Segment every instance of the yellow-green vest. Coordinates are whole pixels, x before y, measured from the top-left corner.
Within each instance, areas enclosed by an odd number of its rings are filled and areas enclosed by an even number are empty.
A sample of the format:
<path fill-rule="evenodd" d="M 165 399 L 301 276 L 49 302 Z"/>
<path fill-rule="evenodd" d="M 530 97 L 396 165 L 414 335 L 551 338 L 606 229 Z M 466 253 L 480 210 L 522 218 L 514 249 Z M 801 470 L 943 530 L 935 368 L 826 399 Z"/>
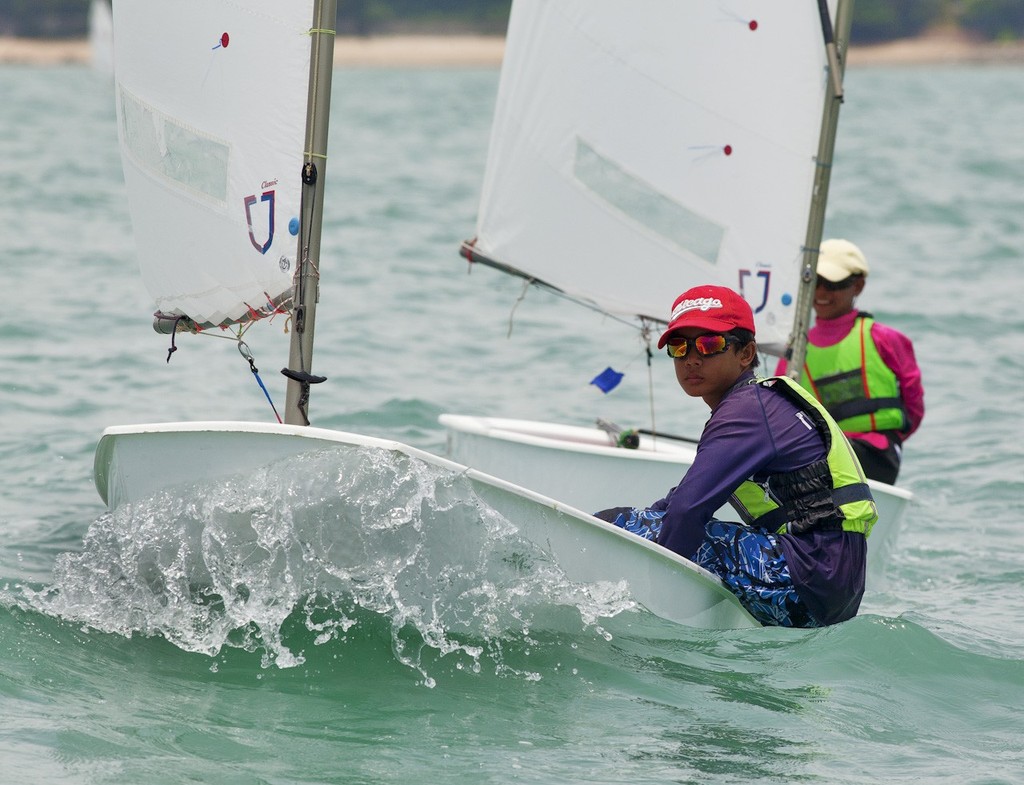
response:
<path fill-rule="evenodd" d="M 732 505 L 748 525 L 780 533 L 798 533 L 814 529 L 839 529 L 868 535 L 878 516 L 874 501 L 859 462 L 839 426 L 828 414 L 821 403 L 794 381 L 786 377 L 773 377 L 755 382 L 762 387 L 784 395 L 806 414 L 825 442 L 826 459 L 799 470 L 769 475 L 759 479 L 752 478 L 742 482 L 730 499 Z"/>
<path fill-rule="evenodd" d="M 849 333 L 837 344 L 826 347 L 807 346 L 806 360 L 800 381 L 802 386 L 820 400 L 845 433 L 904 430 L 908 425 L 896 375 L 882 360 L 871 334 L 871 327 L 874 321 L 870 314 L 860 312 Z"/>

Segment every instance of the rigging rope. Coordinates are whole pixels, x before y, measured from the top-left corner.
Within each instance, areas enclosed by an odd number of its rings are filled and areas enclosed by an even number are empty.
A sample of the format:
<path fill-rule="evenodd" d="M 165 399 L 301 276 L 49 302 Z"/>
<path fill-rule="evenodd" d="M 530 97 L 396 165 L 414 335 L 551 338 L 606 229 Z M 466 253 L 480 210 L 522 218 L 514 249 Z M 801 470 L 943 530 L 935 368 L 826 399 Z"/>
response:
<path fill-rule="evenodd" d="M 258 369 L 255 364 L 251 351 L 246 343 L 239 337 L 237 344 L 238 351 L 247 362 L 254 377 L 259 386 L 262 390 L 274 413 L 278 423 L 282 423 L 282 420 L 272 400 L 270 393 L 259 375 Z"/>
<path fill-rule="evenodd" d="M 510 310 L 509 314 L 507 338 L 511 338 L 513 328 L 513 324 L 515 312 L 522 301 L 524 300 L 530 285 L 534 283 L 533 279 L 525 278 L 522 290 L 520 294 Z"/>
<path fill-rule="evenodd" d="M 653 353 L 651 347 L 651 323 L 643 319 L 641 331 L 641 338 L 644 343 L 647 359 L 649 402 L 651 421 L 652 440 L 657 438 L 653 432 L 656 432 L 654 388 L 653 365 Z"/>
<path fill-rule="evenodd" d="M 166 363 L 169 364 L 171 357 L 177 350 L 175 343 L 175 334 L 178 330 L 180 322 L 186 317 L 182 316 L 179 316 L 174 320 L 174 324 L 171 330 L 171 343 L 167 354 Z"/>
<path fill-rule="evenodd" d="M 221 335 L 201 330 L 187 316 L 181 315 L 174 316 L 157 313 L 157 319 L 163 321 L 173 321 L 173 325 L 170 329 L 171 342 L 165 362 L 169 363 L 172 356 L 178 349 L 175 343 L 175 334 L 180 331 L 187 331 L 206 336 L 235 340 L 237 348 L 242 357 L 248 362 L 251 372 L 271 407 L 278 422 L 283 423 L 267 387 L 260 376 L 250 349 L 243 339 L 246 332 L 255 322 L 255 318 L 247 323 L 236 325 L 237 332 L 230 335 Z M 256 313 L 251 307 L 247 306 L 251 315 Z M 270 316 L 283 312 L 277 309 Z M 230 332 L 230 327 L 224 326 L 226 332 Z"/>

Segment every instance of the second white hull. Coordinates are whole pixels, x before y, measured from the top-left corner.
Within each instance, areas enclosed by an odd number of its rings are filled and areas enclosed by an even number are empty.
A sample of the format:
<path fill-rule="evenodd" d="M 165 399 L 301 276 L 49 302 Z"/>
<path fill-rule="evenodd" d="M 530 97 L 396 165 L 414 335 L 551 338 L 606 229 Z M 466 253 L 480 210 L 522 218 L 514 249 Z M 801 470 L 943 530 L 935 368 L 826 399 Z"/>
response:
<path fill-rule="evenodd" d="M 439 419 L 448 431 L 448 458 L 562 501 L 589 512 L 617 506 L 645 506 L 665 496 L 680 480 L 693 461 L 695 449 L 675 440 L 642 436 L 638 449 L 620 448 L 611 443 L 609 435 L 600 429 L 523 420 L 445 414 Z M 869 579 L 880 577 L 893 549 L 905 510 L 913 496 L 904 489 L 868 480 L 880 515 L 869 539 Z M 728 505 L 717 513 L 725 520 L 736 520 L 736 513 Z"/>

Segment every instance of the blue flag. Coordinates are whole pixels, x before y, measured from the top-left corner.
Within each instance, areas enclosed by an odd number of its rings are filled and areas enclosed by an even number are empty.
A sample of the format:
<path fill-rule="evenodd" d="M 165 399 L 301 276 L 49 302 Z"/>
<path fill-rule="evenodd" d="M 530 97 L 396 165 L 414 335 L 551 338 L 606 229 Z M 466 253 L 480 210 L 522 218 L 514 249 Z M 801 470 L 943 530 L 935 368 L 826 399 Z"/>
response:
<path fill-rule="evenodd" d="M 609 366 L 603 371 L 592 379 L 590 383 L 596 386 L 606 394 L 615 388 L 620 383 L 624 376 L 624 374 L 617 372 Z"/>

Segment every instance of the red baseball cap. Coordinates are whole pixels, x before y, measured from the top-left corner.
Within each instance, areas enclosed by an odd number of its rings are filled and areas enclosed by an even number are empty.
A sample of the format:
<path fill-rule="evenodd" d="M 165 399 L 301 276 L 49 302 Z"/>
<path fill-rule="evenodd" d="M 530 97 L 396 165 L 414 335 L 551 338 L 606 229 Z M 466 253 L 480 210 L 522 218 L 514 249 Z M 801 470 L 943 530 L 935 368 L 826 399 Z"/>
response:
<path fill-rule="evenodd" d="M 748 303 L 736 292 L 726 287 L 710 285 L 693 287 L 677 297 L 673 304 L 669 325 L 659 339 L 658 348 L 663 348 L 672 333 L 686 327 L 693 327 L 718 332 L 727 332 L 738 327 L 755 333 L 753 314 Z"/>

